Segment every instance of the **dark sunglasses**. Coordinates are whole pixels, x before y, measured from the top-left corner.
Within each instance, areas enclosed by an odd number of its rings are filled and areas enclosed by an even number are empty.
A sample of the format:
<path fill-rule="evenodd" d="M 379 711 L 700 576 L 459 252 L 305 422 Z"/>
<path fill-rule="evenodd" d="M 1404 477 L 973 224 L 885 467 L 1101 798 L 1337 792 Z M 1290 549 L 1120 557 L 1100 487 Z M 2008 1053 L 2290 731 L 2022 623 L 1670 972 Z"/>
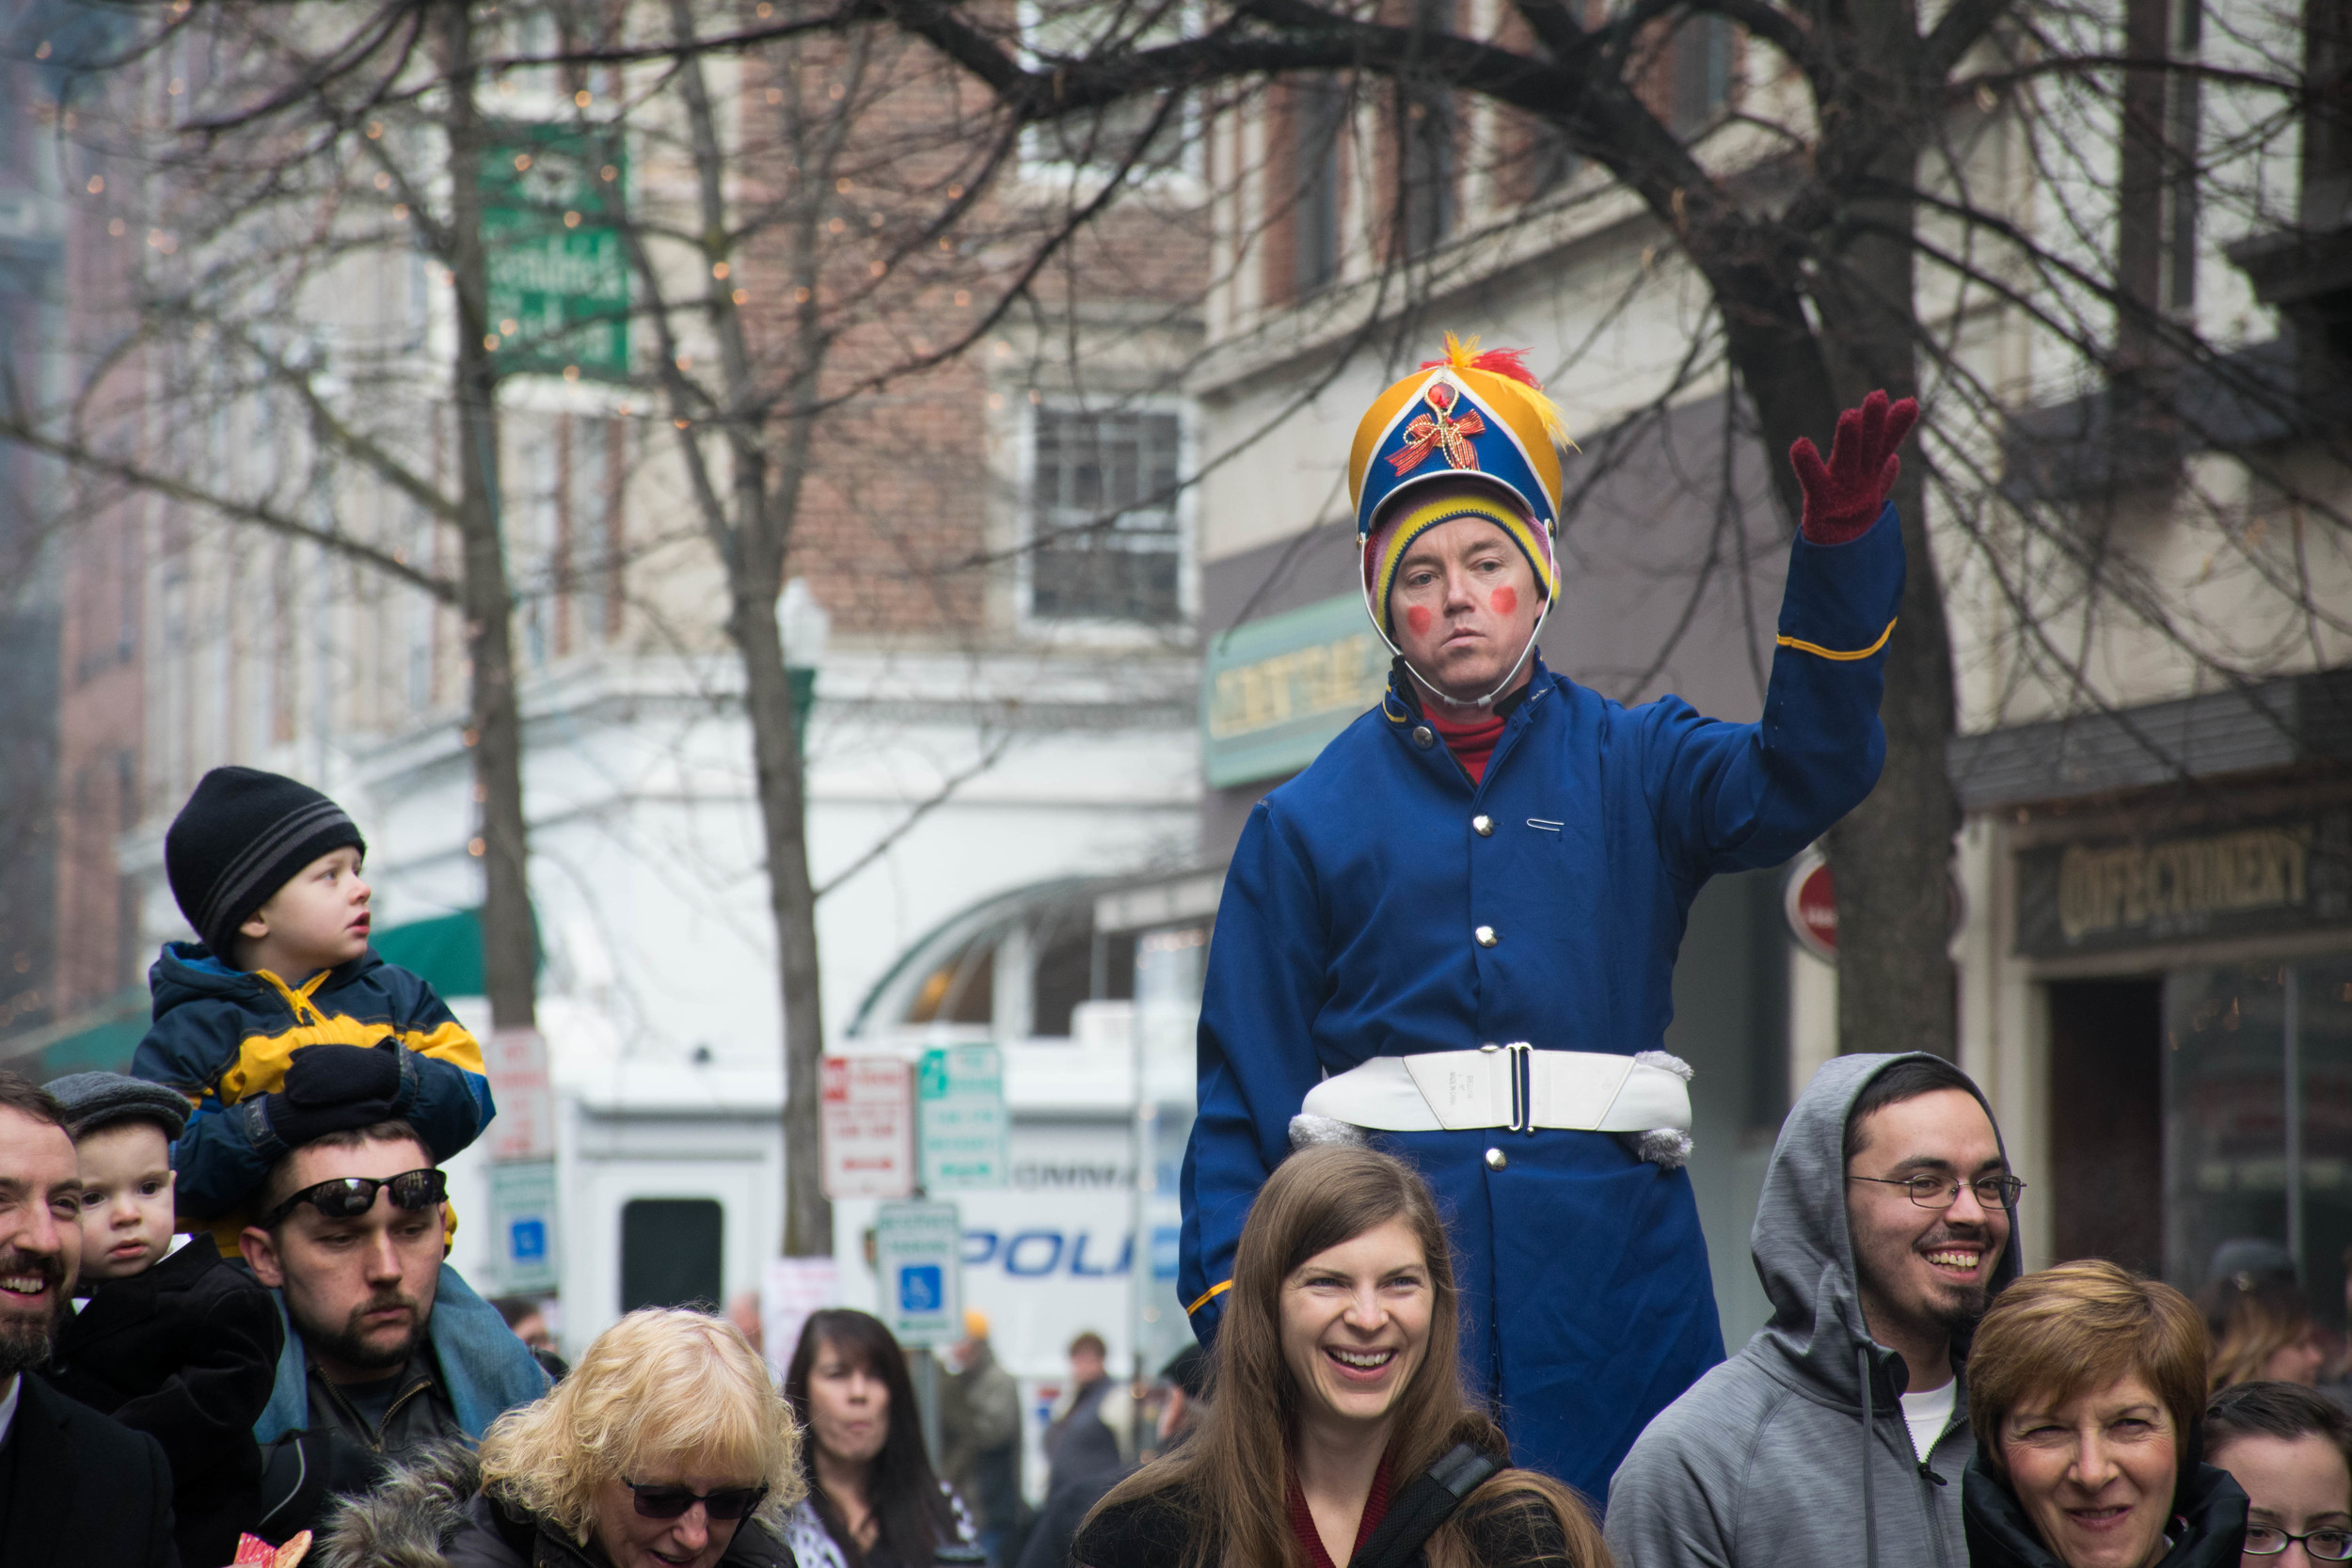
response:
<path fill-rule="evenodd" d="M 683 1486 L 660 1484 L 641 1485 L 624 1479 L 624 1482 L 632 1492 L 636 1513 L 643 1517 L 663 1520 L 681 1518 L 695 1503 L 702 1503 L 710 1521 L 738 1522 L 757 1509 L 770 1492 L 768 1486 L 722 1488 L 707 1494 L 697 1494 Z"/>
<path fill-rule="evenodd" d="M 447 1200 L 446 1177 L 440 1169 L 427 1168 L 405 1172 L 385 1179 L 349 1177 L 330 1180 L 297 1192 L 262 1216 L 259 1227 L 265 1229 L 278 1226 L 303 1203 L 310 1203 L 326 1217 L 336 1219 L 357 1218 L 373 1207 L 379 1189 L 389 1189 L 393 1203 L 400 1209 L 413 1212 L 427 1209 Z"/>

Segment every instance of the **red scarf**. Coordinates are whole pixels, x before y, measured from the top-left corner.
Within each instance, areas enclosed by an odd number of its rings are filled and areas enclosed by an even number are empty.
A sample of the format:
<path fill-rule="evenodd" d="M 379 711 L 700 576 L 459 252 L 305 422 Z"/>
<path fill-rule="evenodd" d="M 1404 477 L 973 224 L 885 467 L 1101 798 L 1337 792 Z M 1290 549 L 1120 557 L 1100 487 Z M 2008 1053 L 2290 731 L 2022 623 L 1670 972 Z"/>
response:
<path fill-rule="evenodd" d="M 1308 1568 L 1340 1568 L 1331 1560 L 1318 1531 L 1294 1469 L 1289 1481 L 1288 1505 L 1292 1527 Z M 1391 1477 L 1389 1457 L 1384 1453 L 1375 1472 L 1358 1529 L 1353 1549 L 1359 1551 L 1387 1513 L 1390 1505 Z"/>
<path fill-rule="evenodd" d="M 1456 722 L 1442 716 L 1438 704 L 1433 702 L 1424 705 L 1424 718 L 1475 783 L 1483 783 L 1483 774 L 1504 727 L 1505 717 L 1490 708 L 1473 710 L 1475 717 Z"/>

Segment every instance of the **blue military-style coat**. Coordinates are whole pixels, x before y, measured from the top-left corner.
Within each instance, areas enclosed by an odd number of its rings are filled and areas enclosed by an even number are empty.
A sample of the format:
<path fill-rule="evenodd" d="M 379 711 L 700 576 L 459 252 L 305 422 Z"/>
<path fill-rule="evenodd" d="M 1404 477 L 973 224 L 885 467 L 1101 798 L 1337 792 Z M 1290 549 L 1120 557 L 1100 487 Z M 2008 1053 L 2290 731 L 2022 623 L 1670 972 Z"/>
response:
<path fill-rule="evenodd" d="M 1199 1110 L 1184 1168 L 1180 1290 L 1204 1344 L 1216 1334 L 1241 1227 L 1263 1179 L 1288 1152 L 1288 1124 L 1315 1083 L 1371 1058 L 1526 1040 L 1540 1049 L 1630 1053 L 1660 1047 L 1671 1015 L 1671 977 L 1692 898 L 1710 874 L 1774 865 L 1806 847 L 1867 795 L 1883 761 L 1883 662 L 1904 578 L 1900 526 L 1890 504 L 1867 534 L 1840 546 L 1795 542 L 1762 721 L 1712 721 L 1673 696 L 1627 708 L 1536 664 L 1525 697 L 1510 713 L 1480 783 L 1472 780 L 1395 689 L 1254 808 L 1230 866 L 1215 931 L 1199 1034 Z M 1689 1175 L 1640 1161 L 1613 1134 L 1563 1130 L 1374 1133 L 1427 1176 L 1447 1216 L 1463 1293 L 1463 1353 L 1470 1386 L 1495 1401 L 1519 1465 L 1546 1470 L 1597 1502 L 1636 1434 L 1724 1354 Z"/>

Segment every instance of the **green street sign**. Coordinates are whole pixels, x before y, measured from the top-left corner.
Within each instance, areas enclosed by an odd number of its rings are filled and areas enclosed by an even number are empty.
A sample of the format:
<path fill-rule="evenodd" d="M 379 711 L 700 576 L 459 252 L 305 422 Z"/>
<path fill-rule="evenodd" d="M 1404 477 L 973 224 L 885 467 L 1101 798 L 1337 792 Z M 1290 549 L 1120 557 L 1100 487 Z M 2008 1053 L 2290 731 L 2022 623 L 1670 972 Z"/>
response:
<path fill-rule="evenodd" d="M 1004 1093 L 1001 1052 L 993 1045 L 975 1044 L 927 1050 L 920 1060 L 917 1077 L 918 1118 L 918 1168 L 926 1193 L 1000 1187 L 1006 1183 L 1009 1162 L 1009 1123 Z"/>
<path fill-rule="evenodd" d="M 489 321 L 504 370 L 562 372 L 575 366 L 582 376 L 625 378 L 629 370 L 630 273 L 622 237 L 611 221 L 621 213 L 628 174 L 622 135 L 615 129 L 563 124 L 509 124 L 493 130 L 481 172 L 482 225 L 489 272 Z"/>

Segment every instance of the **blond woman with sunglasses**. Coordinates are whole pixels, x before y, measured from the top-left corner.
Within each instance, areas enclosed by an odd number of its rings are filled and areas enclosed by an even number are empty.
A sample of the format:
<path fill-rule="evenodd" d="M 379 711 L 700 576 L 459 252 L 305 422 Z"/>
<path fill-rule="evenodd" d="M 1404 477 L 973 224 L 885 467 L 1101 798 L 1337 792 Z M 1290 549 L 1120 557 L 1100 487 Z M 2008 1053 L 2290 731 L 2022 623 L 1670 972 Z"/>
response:
<path fill-rule="evenodd" d="M 435 1449 L 398 1469 L 373 1493 L 341 1505 L 321 1545 L 325 1568 L 793 1568 L 777 1526 L 802 1494 L 798 1430 L 757 1354 L 730 1323 L 688 1309 L 647 1308 L 631 1313 L 597 1338 L 567 1378 L 543 1399 L 502 1416 L 485 1435 L 477 1456 L 457 1446 Z"/>

